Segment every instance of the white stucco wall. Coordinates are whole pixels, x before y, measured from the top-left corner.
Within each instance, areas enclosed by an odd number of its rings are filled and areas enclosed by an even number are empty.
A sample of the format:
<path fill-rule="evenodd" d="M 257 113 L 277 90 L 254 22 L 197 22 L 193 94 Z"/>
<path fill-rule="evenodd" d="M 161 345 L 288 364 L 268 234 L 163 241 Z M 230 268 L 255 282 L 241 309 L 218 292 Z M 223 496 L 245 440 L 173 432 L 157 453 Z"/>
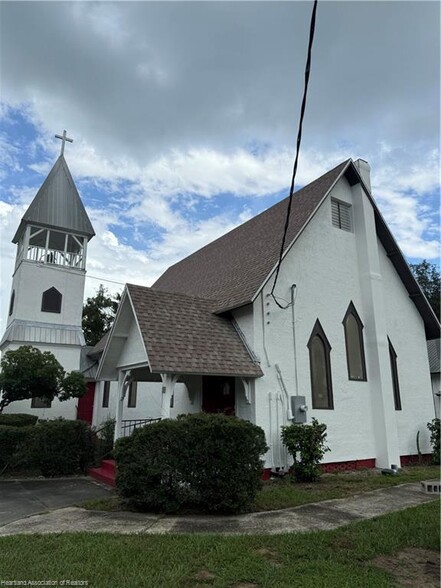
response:
<path fill-rule="evenodd" d="M 14 274 L 11 292 L 15 289 L 14 309 L 12 315 L 8 317 L 8 324 L 14 319 L 71 325 L 81 325 L 85 277 L 84 271 L 26 261 L 22 261 Z M 62 295 L 61 313 L 50 313 L 41 311 L 42 293 L 54 286 Z"/>
<path fill-rule="evenodd" d="M 413 455 L 417 453 L 416 438 L 417 432 L 420 431 L 420 448 L 423 453 L 430 453 L 429 431 L 426 424 L 435 417 L 429 365 L 423 320 L 409 296 L 405 287 L 387 256 L 380 242 L 377 243 L 380 254 L 381 272 L 383 277 L 387 330 L 388 335 L 397 355 L 397 365 L 402 411 L 396 411 L 396 418 L 398 430 L 400 455 Z"/>
<path fill-rule="evenodd" d="M 375 456 L 369 389 L 369 382 L 349 381 L 347 371 L 345 342 L 342 321 L 350 302 L 354 304 L 363 322 L 364 314 L 359 280 L 356 235 L 333 227 L 331 223 L 331 202 L 328 198 L 283 261 L 275 294 L 289 301 L 291 297 L 290 286 L 296 283 L 295 312 L 295 331 L 297 355 L 298 391 L 296 387 L 293 335 L 292 309 L 280 310 L 269 295 L 273 282 L 268 283 L 254 305 L 255 313 L 254 322 L 255 344 L 265 375 L 256 381 L 256 422 L 264 428 L 271 447 L 268 457 L 273 466 L 284 466 L 283 450 L 280 446 L 280 426 L 287 423 L 288 402 L 278 379 L 275 364 L 279 366 L 289 395 L 304 395 L 309 408 L 308 421 L 313 417 L 328 426 L 328 444 L 331 449 L 324 461 L 329 462 L 371 458 Z M 312 410 L 308 340 L 318 317 L 332 348 L 331 362 L 334 410 Z M 347 202 L 352 203 L 352 192 L 346 180 L 342 180 L 333 190 L 332 196 Z M 263 345 L 263 328 L 265 332 L 266 354 Z M 262 321 L 262 294 L 264 305 L 263 326 Z"/>

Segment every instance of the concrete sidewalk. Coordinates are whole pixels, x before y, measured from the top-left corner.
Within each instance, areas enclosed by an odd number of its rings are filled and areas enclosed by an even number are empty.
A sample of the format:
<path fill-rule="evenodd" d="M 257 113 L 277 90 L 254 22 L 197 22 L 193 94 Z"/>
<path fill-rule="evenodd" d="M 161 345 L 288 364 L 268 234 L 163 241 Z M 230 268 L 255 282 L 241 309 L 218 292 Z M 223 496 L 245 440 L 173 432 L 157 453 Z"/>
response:
<path fill-rule="evenodd" d="M 228 535 L 245 534 L 265 534 L 300 533 L 316 530 L 331 530 L 355 521 L 361 521 L 436 500 L 439 496 L 422 493 L 420 483 L 414 483 L 380 489 L 343 499 L 330 500 L 277 511 L 264 512 L 235 516 L 171 516 L 126 512 L 112 512 L 90 511 L 74 507 L 63 508 L 16 521 L 0 526 L 0 536 L 20 534 L 75 532 L 103 532 L 123 534 L 216 533 Z"/>

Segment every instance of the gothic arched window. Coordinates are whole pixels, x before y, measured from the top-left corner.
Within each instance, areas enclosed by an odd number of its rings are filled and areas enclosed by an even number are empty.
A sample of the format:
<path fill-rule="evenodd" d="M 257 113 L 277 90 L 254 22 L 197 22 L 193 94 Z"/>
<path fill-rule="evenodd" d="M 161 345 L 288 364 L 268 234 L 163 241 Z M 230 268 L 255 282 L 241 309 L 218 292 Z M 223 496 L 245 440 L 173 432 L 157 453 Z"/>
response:
<path fill-rule="evenodd" d="M 353 303 L 351 302 L 344 317 L 343 322 L 345 337 L 348 374 L 350 380 L 363 381 L 367 381 L 366 370 L 363 337 L 363 325 Z"/>
<path fill-rule="evenodd" d="M 62 295 L 55 287 L 52 287 L 44 292 L 43 291 L 42 300 L 41 311 L 44 312 L 61 313 Z"/>
<path fill-rule="evenodd" d="M 398 375 L 397 355 L 393 346 L 389 338 L 388 337 L 389 355 L 390 361 L 393 390 L 395 410 L 402 410 L 400 394 Z"/>
<path fill-rule="evenodd" d="M 331 347 L 328 340 L 318 319 L 317 319 L 307 345 L 309 350 L 312 397 L 312 407 L 316 409 L 333 409 L 333 401 L 331 372 L 330 355 Z"/>

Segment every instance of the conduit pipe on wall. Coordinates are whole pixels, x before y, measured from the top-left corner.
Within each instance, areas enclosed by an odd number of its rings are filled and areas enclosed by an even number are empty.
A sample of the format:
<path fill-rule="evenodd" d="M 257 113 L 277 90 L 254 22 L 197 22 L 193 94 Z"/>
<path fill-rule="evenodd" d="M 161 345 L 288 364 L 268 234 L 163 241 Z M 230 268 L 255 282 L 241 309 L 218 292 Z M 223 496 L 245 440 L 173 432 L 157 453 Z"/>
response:
<path fill-rule="evenodd" d="M 295 310 L 296 288 L 296 284 L 292 284 L 291 289 L 291 305 L 293 340 L 294 367 L 295 372 L 294 377 L 295 384 L 294 395 L 297 396 L 299 395 L 298 386 L 298 371 L 297 360 L 296 341 L 295 318 Z"/>
<path fill-rule="evenodd" d="M 260 296 L 261 296 L 261 306 L 262 328 L 262 343 L 267 365 L 269 367 L 271 366 L 266 346 L 265 324 L 264 298 L 263 293 L 263 291 Z"/>
<path fill-rule="evenodd" d="M 273 437 L 272 416 L 272 393 L 270 392 L 268 393 L 269 411 L 269 444 L 271 455 L 271 459 L 272 467 L 274 467 L 274 448 Z"/>

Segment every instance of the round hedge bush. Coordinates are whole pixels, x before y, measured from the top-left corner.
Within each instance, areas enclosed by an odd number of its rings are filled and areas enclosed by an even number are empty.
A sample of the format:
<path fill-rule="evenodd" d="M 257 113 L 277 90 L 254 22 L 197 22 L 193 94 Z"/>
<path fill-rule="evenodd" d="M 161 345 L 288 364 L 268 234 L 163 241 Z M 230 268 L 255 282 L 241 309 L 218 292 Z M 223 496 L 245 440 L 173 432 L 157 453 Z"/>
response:
<path fill-rule="evenodd" d="M 115 449 L 117 468 L 116 485 L 121 495 L 139 509 L 167 512 L 173 512 L 184 506 L 211 512 L 243 512 L 250 509 L 260 486 L 260 481 L 263 464 L 262 456 L 267 450 L 263 429 L 249 422 L 230 416 L 200 413 L 195 415 L 183 415 L 174 420 L 164 420 L 138 429 L 129 437 L 118 440 Z"/>

